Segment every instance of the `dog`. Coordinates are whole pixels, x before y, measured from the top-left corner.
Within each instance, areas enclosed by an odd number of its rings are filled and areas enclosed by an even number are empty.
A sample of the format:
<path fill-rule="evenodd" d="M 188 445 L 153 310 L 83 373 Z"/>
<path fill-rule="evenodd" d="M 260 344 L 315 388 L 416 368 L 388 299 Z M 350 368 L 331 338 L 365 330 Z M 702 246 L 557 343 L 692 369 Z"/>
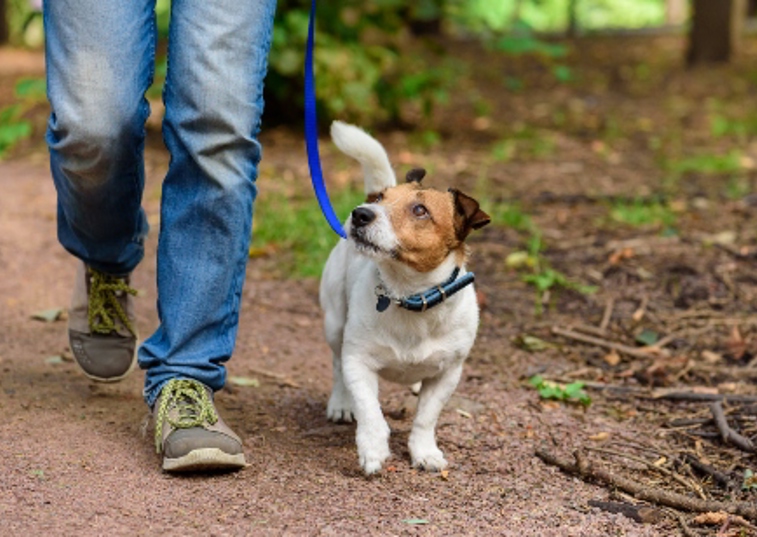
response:
<path fill-rule="evenodd" d="M 479 319 L 478 303 L 472 283 L 473 277 L 464 267 L 468 254 L 464 241 L 471 231 L 485 226 L 490 220 L 477 201 L 457 190 L 440 191 L 422 186 L 425 170 L 415 168 L 407 173 L 405 184 L 398 185 L 385 149 L 378 141 L 358 127 L 336 121 L 331 126 L 331 138 L 340 150 L 362 164 L 366 201 L 353 210 L 345 223 L 348 239 L 340 241 L 331 252 L 323 271 L 319 295 L 324 317 L 324 333 L 333 353 L 333 388 L 327 406 L 327 419 L 337 422 L 357 422 L 356 441 L 360 464 L 366 476 L 377 473 L 390 456 L 389 441 L 390 430 L 383 416 L 379 400 L 379 377 L 406 385 L 420 385 L 417 409 L 409 439 L 409 449 L 413 467 L 441 472 L 448 464 L 436 443 L 435 428 L 439 415 L 460 381 L 463 364 L 475 340 Z"/>

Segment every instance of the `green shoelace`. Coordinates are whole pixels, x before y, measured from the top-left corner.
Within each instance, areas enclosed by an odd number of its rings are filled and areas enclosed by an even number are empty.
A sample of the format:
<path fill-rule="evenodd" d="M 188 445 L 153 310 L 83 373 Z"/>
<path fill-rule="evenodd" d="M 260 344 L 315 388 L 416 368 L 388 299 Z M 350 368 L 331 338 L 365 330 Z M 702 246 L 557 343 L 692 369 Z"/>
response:
<path fill-rule="evenodd" d="M 118 319 L 129 332 L 136 336 L 136 332 L 123 307 L 119 301 L 119 297 L 125 293 L 136 297 L 138 291 L 128 286 L 125 280 L 90 269 L 90 287 L 88 301 L 88 321 L 90 329 L 93 333 L 104 334 L 110 334 L 116 330 L 116 319 Z"/>
<path fill-rule="evenodd" d="M 206 389 L 200 382 L 186 379 L 174 379 L 167 382 L 161 392 L 160 404 L 156 412 L 155 440 L 157 453 L 161 452 L 163 429 L 167 421 L 170 426 L 179 429 L 184 429 L 202 426 L 205 423 L 215 424 L 218 420 L 218 416 Z M 178 409 L 176 414 L 173 418 L 169 413 L 174 408 Z"/>

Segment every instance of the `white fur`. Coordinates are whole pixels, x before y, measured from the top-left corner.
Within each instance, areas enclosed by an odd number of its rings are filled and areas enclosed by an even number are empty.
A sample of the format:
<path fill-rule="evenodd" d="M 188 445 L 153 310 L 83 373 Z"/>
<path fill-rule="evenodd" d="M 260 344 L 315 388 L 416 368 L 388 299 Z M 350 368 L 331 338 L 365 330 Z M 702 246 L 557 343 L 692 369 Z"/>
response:
<path fill-rule="evenodd" d="M 378 472 L 390 454 L 388 440 L 390 431 L 381 411 L 378 394 L 378 377 L 409 385 L 421 383 L 418 406 L 409 440 L 412 465 L 433 471 L 443 470 L 448 464 L 435 441 L 435 427 L 441 411 L 458 384 L 463 364 L 474 342 L 479 316 L 475 292 L 471 284 L 441 304 L 422 313 L 405 310 L 392 304 L 385 312 L 377 312 L 375 289 L 381 280 L 395 297 L 406 296 L 424 291 L 448 279 L 455 266 L 455 255 L 451 254 L 440 266 L 426 273 L 421 273 L 381 252 L 365 252 L 352 239 L 338 242 L 325 265 L 320 290 L 326 338 L 333 351 L 333 389 L 327 406 L 327 417 L 334 421 L 357 421 L 357 445 L 360 464 L 367 475 Z M 360 162 L 365 173 L 366 193 L 376 192 L 397 183 L 384 149 L 377 141 L 357 127 L 335 121 L 330 132 L 340 149 Z M 380 214 L 371 225 L 376 227 L 373 243 L 390 246 L 394 235 L 389 218 Z M 374 209 L 384 209 L 377 204 L 365 204 Z M 344 226 L 349 236 L 350 222 L 349 218 Z"/>

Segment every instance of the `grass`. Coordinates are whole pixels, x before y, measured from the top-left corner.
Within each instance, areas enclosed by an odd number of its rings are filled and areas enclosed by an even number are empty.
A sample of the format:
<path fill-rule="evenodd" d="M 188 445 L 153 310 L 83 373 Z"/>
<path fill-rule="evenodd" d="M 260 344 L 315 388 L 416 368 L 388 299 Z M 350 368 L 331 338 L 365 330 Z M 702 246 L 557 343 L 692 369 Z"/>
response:
<path fill-rule="evenodd" d="M 22 78 L 15 84 L 14 91 L 15 103 L 0 109 L 0 160 L 19 142 L 32 136 L 32 124 L 24 116 L 33 106 L 45 100 L 45 79 L 29 78 Z"/>
<path fill-rule="evenodd" d="M 637 199 L 632 201 L 623 200 L 614 202 L 610 210 L 610 215 L 611 219 L 617 222 L 635 227 L 654 226 L 662 226 L 666 229 L 672 229 L 676 222 L 676 216 L 667 204 L 659 201 L 648 201 Z"/>
<path fill-rule="evenodd" d="M 250 251 L 250 257 L 260 256 L 272 251 L 287 251 L 287 255 L 282 257 L 282 263 L 279 268 L 285 276 L 303 278 L 320 276 L 323 266 L 330 251 L 337 242 L 338 238 L 326 221 L 315 198 L 311 196 L 305 199 L 288 198 L 282 194 L 262 194 L 255 205 L 253 241 Z M 365 201 L 363 192 L 351 188 L 332 193 L 331 201 L 340 220 L 344 221 L 353 208 Z"/>

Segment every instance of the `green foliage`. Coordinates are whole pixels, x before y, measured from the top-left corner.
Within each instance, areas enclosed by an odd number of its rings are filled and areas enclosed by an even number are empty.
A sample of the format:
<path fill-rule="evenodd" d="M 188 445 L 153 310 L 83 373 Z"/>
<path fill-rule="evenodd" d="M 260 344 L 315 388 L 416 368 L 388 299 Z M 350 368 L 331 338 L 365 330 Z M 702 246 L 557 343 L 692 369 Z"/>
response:
<path fill-rule="evenodd" d="M 32 131 L 30 123 L 21 116 L 21 105 L 11 105 L 0 110 L 0 159 L 19 141 L 29 137 Z"/>
<path fill-rule="evenodd" d="M 304 199 L 293 199 L 280 194 L 262 194 L 255 205 L 252 256 L 272 251 L 286 251 L 281 267 L 285 275 L 299 277 L 315 277 L 319 276 L 330 251 L 336 243 L 337 237 L 325 222 L 319 206 L 315 198 L 311 195 Z M 353 208 L 364 201 L 364 194 L 354 189 L 345 189 L 331 193 L 331 200 L 337 215 L 344 221 Z"/>
<path fill-rule="evenodd" d="M 735 149 L 724 155 L 702 153 L 678 160 L 672 160 L 667 163 L 668 169 L 679 174 L 691 173 L 714 174 L 731 173 L 741 171 L 741 152 Z"/>
<path fill-rule="evenodd" d="M 46 87 L 44 79 L 28 78 L 22 78 L 15 84 L 14 91 L 15 103 L 0 109 L 0 160 L 4 157 L 11 148 L 19 142 L 31 136 L 32 132 L 32 125 L 24 116 L 33 106 L 45 100 L 46 96 Z"/>
<path fill-rule="evenodd" d="M 587 408 L 591 403 L 591 398 L 584 390 L 585 383 L 579 381 L 570 383 L 564 386 L 545 380 L 541 375 L 535 375 L 529 379 L 528 383 L 537 390 L 541 399 L 562 401 L 572 403 L 577 403 Z"/>
<path fill-rule="evenodd" d="M 487 212 L 490 216 L 493 224 L 521 231 L 529 231 L 533 229 L 533 223 L 529 215 L 525 213 L 517 203 L 498 203 L 489 208 L 487 206 Z"/>
<path fill-rule="evenodd" d="M 613 220 L 625 224 L 636 227 L 655 225 L 661 225 L 667 228 L 672 228 L 676 222 L 676 217 L 672 210 L 665 203 L 658 201 L 647 201 L 640 199 L 636 199 L 632 201 L 622 200 L 616 201 L 610 211 L 610 215 Z"/>
<path fill-rule="evenodd" d="M 547 290 L 551 292 L 561 289 L 568 289 L 584 294 L 591 294 L 597 291 L 596 287 L 581 284 L 573 281 L 566 275 L 550 266 L 549 262 L 542 254 L 543 245 L 540 233 L 529 224 L 531 233 L 526 244 L 526 250 L 515 251 L 509 254 L 505 261 L 506 267 L 527 272 L 521 276 L 521 280 L 533 286 L 536 290 L 535 305 L 537 315 L 541 315 L 543 311 L 542 297 Z"/>

